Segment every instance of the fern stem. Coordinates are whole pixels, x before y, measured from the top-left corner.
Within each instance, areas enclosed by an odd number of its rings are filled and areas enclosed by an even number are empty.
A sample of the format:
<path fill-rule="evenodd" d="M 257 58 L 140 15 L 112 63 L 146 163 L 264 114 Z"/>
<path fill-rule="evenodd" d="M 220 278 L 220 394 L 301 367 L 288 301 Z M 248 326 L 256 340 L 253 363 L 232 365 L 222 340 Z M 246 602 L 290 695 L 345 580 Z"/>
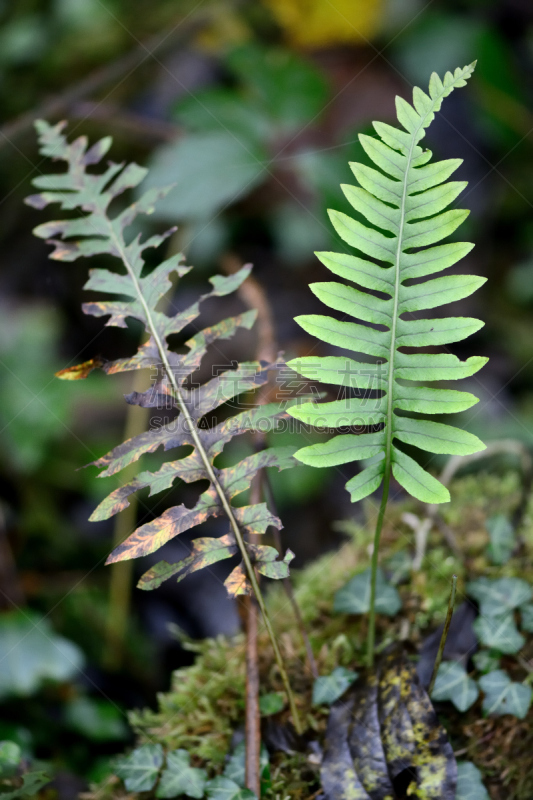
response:
<path fill-rule="evenodd" d="M 243 559 L 248 577 L 262 614 L 272 645 L 275 658 L 287 695 L 295 729 L 300 736 L 303 730 L 283 659 L 254 569 L 245 546 L 243 537 L 229 501 L 217 477 L 197 431 L 197 427 L 188 409 L 168 359 L 166 349 L 162 342 L 153 320 L 150 308 L 145 299 L 136 275 L 126 255 L 124 247 L 111 222 L 104 212 L 103 217 L 110 230 L 110 235 L 132 282 L 145 315 L 147 325 L 156 344 L 164 368 L 173 390 L 180 412 L 182 413 L 209 478 L 217 493 L 223 508 L 228 518 Z"/>
<path fill-rule="evenodd" d="M 386 465 L 383 484 L 383 490 L 381 502 L 376 523 L 371 564 L 371 573 L 370 596 L 369 621 L 367 643 L 367 663 L 369 668 L 373 668 L 374 662 L 375 636 L 375 609 L 376 583 L 379 554 L 379 547 L 384 518 L 389 493 L 390 479 L 390 465 Z"/>
<path fill-rule="evenodd" d="M 133 561 L 118 561 L 111 565 L 106 633 L 107 643 L 103 659 L 104 666 L 114 672 L 121 668 L 125 653 L 125 646 L 130 608 L 133 573 Z M 136 527 L 138 508 L 138 496 L 134 494 L 130 498 L 129 504 L 115 519 L 113 542 L 114 547 L 122 543 Z M 128 405 L 124 430 L 124 441 L 145 431 L 148 420 L 148 409 L 133 405 Z M 132 390 L 142 392 L 148 387 L 144 369 L 136 373 L 132 386 Z M 126 481 L 134 480 L 139 471 L 139 463 L 133 463 L 126 467 L 123 474 Z"/>

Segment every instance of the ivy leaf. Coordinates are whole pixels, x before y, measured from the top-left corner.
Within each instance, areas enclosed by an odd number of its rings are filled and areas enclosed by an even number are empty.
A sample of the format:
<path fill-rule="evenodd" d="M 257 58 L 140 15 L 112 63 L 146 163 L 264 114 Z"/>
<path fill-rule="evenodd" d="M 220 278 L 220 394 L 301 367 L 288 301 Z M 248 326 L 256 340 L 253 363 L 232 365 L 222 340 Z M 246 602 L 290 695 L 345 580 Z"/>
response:
<path fill-rule="evenodd" d="M 499 669 L 501 653 L 497 651 L 487 650 L 481 650 L 473 655 L 473 661 L 477 670 L 483 674 L 495 671 Z"/>
<path fill-rule="evenodd" d="M 313 690 L 312 701 L 313 705 L 330 705 L 340 698 L 346 690 L 358 677 L 358 673 L 343 667 L 336 667 L 329 676 L 323 676 L 316 679 L 313 686 Z"/>
<path fill-rule="evenodd" d="M 225 778 L 229 779 L 243 789 L 245 786 L 245 742 L 241 742 L 235 749 L 233 753 L 230 757 L 225 767 L 223 774 Z M 260 771 L 262 780 L 268 777 L 269 767 L 269 757 L 267 749 L 262 744 L 260 752 Z"/>
<path fill-rule="evenodd" d="M 355 614 L 364 614 L 369 611 L 370 603 L 370 592 L 371 570 L 367 569 L 353 578 L 336 593 L 334 601 L 334 611 L 342 613 Z M 382 570 L 378 567 L 376 578 L 376 600 L 375 604 L 376 612 L 390 616 L 394 616 L 401 609 L 401 601 L 398 591 L 387 582 Z"/>
<path fill-rule="evenodd" d="M 83 653 L 75 644 L 55 633 L 46 619 L 33 612 L 14 611 L 2 614 L 0 618 L 0 662 L 3 666 L 0 670 L 0 697 L 11 696 L 27 696 L 38 690 L 45 680 L 60 682 L 70 680 L 78 675 L 84 663 Z"/>
<path fill-rule="evenodd" d="M 26 800 L 26 798 L 35 796 L 40 790 L 44 786 L 50 782 L 51 778 L 44 772 L 39 770 L 25 772 L 22 776 L 23 785 L 11 791 L 0 792 L 0 797 L 4 800 Z"/>
<path fill-rule="evenodd" d="M 483 784 L 481 778 L 481 772 L 470 762 L 458 762 L 457 767 L 457 787 L 455 800 L 490 800 L 488 793 Z"/>
<path fill-rule="evenodd" d="M 521 683 L 512 682 L 506 672 L 502 670 L 497 670 L 479 678 L 479 685 L 485 695 L 483 702 L 483 710 L 486 715 L 501 715 L 510 714 L 520 719 L 524 719 L 530 707 L 532 694 L 532 688 Z"/>
<path fill-rule="evenodd" d="M 182 794 L 192 798 L 203 798 L 208 774 L 202 769 L 190 767 L 190 755 L 184 748 L 167 753 L 166 766 L 162 773 L 156 792 L 156 798 L 173 798 Z"/>
<path fill-rule="evenodd" d="M 504 611 L 510 611 L 530 601 L 533 593 L 531 587 L 525 580 L 517 578 L 502 578 L 494 580 L 483 577 L 467 584 L 467 593 L 477 600 L 480 606 L 480 613 L 485 616 L 501 616 Z"/>
<path fill-rule="evenodd" d="M 433 690 L 431 696 L 433 700 L 442 701 L 451 701 L 459 711 L 464 712 L 474 704 L 478 697 L 479 691 L 475 681 L 469 677 L 464 667 L 457 662 L 442 662 L 439 668 Z"/>
<path fill-rule="evenodd" d="M 159 771 L 163 764 L 163 747 L 159 744 L 145 744 L 133 750 L 129 755 L 120 757 L 115 762 L 115 769 L 117 776 L 123 780 L 127 791 L 134 792 L 149 791 L 155 786 Z"/>
<path fill-rule="evenodd" d="M 270 716 L 278 713 L 285 707 L 285 696 L 280 692 L 272 692 L 261 696 L 259 699 L 259 707 L 261 716 Z"/>
<path fill-rule="evenodd" d="M 475 632 L 480 642 L 487 647 L 506 654 L 512 654 L 516 653 L 521 649 L 525 642 L 525 638 L 520 634 L 517 628 L 512 614 L 507 612 L 498 616 L 480 616 L 474 621 L 473 626 Z"/>
<path fill-rule="evenodd" d="M 519 607 L 521 618 L 521 627 L 524 631 L 532 633 L 533 631 L 533 604 L 525 604 Z"/>
<path fill-rule="evenodd" d="M 226 777 L 220 776 L 206 783 L 206 792 L 208 800 L 257 800 L 256 795 L 251 790 L 241 787 L 232 780 Z"/>
<path fill-rule="evenodd" d="M 492 562 L 497 565 L 503 565 L 509 560 L 511 556 L 516 543 L 514 529 L 508 517 L 504 514 L 496 514 L 487 519 L 486 526 L 489 534 L 490 542 L 488 549 L 488 555 Z"/>

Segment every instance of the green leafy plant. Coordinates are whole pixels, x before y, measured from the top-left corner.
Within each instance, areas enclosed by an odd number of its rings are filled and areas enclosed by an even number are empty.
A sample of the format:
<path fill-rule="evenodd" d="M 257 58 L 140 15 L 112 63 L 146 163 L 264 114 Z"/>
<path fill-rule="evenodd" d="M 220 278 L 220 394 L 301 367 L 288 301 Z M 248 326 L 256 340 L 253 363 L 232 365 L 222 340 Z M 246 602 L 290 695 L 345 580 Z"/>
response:
<path fill-rule="evenodd" d="M 26 611 L 15 611 L 2 614 L 0 618 L 0 661 L 2 665 L 0 672 L 0 698 L 19 697 L 26 697 L 40 690 L 46 682 L 65 682 L 77 678 L 84 665 L 83 654 L 76 644 L 54 632 L 49 621 L 34 612 Z"/>
<path fill-rule="evenodd" d="M 205 770 L 190 766 L 190 753 L 183 749 L 172 750 L 165 755 L 161 744 L 146 744 L 136 748 L 126 756 L 121 756 L 115 760 L 115 773 L 122 779 L 127 790 L 131 792 L 144 792 L 154 790 L 156 798 L 166 799 L 181 796 L 200 799 L 206 797 L 212 800 L 253 800 L 257 797 L 253 792 L 245 788 L 245 751 L 244 743 L 237 747 L 229 759 L 222 774 L 209 781 Z M 270 774 L 268 753 L 264 747 L 261 750 L 260 762 L 261 782 L 268 782 Z"/>
<path fill-rule="evenodd" d="M 87 137 L 81 137 L 69 144 L 62 132 L 64 123 L 52 126 L 43 121 L 37 122 L 41 154 L 66 163 L 68 171 L 36 178 L 34 184 L 43 191 L 26 199 L 29 205 L 41 209 L 51 203 L 60 203 L 63 210 L 83 212 L 79 217 L 40 224 L 33 232 L 56 246 L 50 257 L 69 262 L 83 256 L 111 254 L 122 267 L 122 273 L 100 268 L 91 270 L 85 289 L 119 297 L 84 303 L 84 313 L 110 317 L 106 324 L 126 328 L 128 319 L 139 320 L 147 336 L 135 355 L 110 362 L 98 358 L 61 372 L 60 377 L 71 379 L 84 378 L 96 367 L 110 374 L 148 368 L 157 369 L 158 380 L 146 393 L 133 392 L 126 397 L 129 403 L 151 408 L 164 407 L 178 410 L 178 416 L 166 424 L 133 437 L 93 463 L 104 468 L 99 477 L 113 475 L 146 453 L 186 446 L 190 453 L 166 463 L 156 472 L 146 471 L 115 491 L 100 504 L 90 519 L 103 520 L 126 508 L 129 495 L 148 486 L 152 495 L 170 487 L 177 477 L 186 482 L 207 480 L 209 485 L 192 509 L 180 504 L 166 510 L 160 517 L 139 527 L 109 555 L 108 564 L 153 553 L 172 538 L 211 517 L 226 515 L 231 531 L 219 539 L 206 537 L 195 540 L 189 557 L 174 565 L 162 560 L 141 577 L 139 586 L 151 590 L 173 575 L 180 579 L 206 566 L 240 553 L 242 560 L 224 582 L 231 595 L 254 593 L 262 612 L 289 700 L 295 725 L 300 730 L 298 714 L 281 655 L 254 570 L 272 578 L 286 578 L 292 554 L 289 550 L 280 561 L 276 549 L 246 541 L 246 534 L 263 534 L 269 526 L 281 527 L 281 521 L 270 513 L 265 503 L 235 507 L 232 499 L 248 489 L 257 471 L 266 465 L 284 469 L 295 465 L 292 448 L 267 449 L 247 457 L 234 466 L 219 470 L 213 462 L 233 437 L 260 427 L 262 432 L 273 428 L 286 411 L 276 404 L 247 409 L 209 428 L 205 417 L 226 402 L 265 383 L 270 365 L 253 361 L 222 372 L 200 386 L 190 386 L 188 379 L 199 367 L 209 345 L 230 337 L 239 328 L 250 329 L 256 312 L 246 312 L 198 332 L 185 342 L 185 355 L 172 351 L 166 338 L 179 333 L 199 315 L 199 303 L 207 298 L 224 296 L 236 290 L 249 274 L 250 265 L 227 277 L 211 277 L 212 290 L 184 310 L 168 317 L 157 306 L 172 288 L 170 275 L 184 276 L 189 270 L 180 254 L 172 255 L 150 271 L 145 262 L 144 251 L 160 246 L 176 229 L 143 240 L 126 232 L 140 214 L 151 214 L 158 199 L 165 197 L 172 187 L 151 189 L 120 211 L 110 213 L 110 206 L 124 191 L 137 187 L 148 171 L 138 165 L 109 163 L 102 173 L 87 170 L 100 162 L 111 146 L 111 138 L 104 138 L 88 149 Z"/>
<path fill-rule="evenodd" d="M 335 702 L 358 677 L 358 673 L 343 667 L 336 667 L 329 676 L 321 676 L 315 680 L 313 688 L 313 705 L 318 705 L 325 704 L 330 705 Z"/>
<path fill-rule="evenodd" d="M 338 356 L 297 358 L 288 365 L 303 376 L 355 390 L 356 395 L 323 404 L 307 403 L 290 410 L 291 415 L 307 424 L 325 428 L 359 427 L 361 433 L 340 433 L 328 441 L 300 449 L 295 456 L 305 464 L 323 468 L 369 458 L 373 461 L 345 485 L 354 503 L 383 486 L 372 555 L 368 649 L 368 665 L 374 664 L 375 608 L 379 543 L 392 475 L 412 496 L 426 503 L 442 503 L 450 500 L 448 490 L 398 446 L 398 441 L 433 453 L 463 455 L 485 448 L 477 436 L 452 426 L 411 416 L 415 412 L 427 415 L 464 411 L 478 401 L 471 393 L 423 387 L 420 382 L 459 379 L 476 373 L 488 359 L 474 356 L 463 362 L 450 353 L 405 352 L 401 349 L 445 345 L 462 340 L 483 326 L 479 320 L 461 317 L 413 318 L 412 313 L 434 308 L 468 296 L 486 281 L 481 276 L 453 275 L 418 281 L 452 266 L 472 249 L 471 243 L 435 244 L 454 232 L 469 213 L 462 209 L 445 210 L 466 186 L 465 182 L 446 182 L 461 163 L 460 158 L 430 163 L 433 154 L 419 145 L 441 104 L 454 89 L 465 85 L 474 68 L 473 64 L 441 78 L 432 73 L 428 94 L 415 87 L 412 105 L 397 96 L 396 111 L 403 130 L 380 122 L 373 123 L 379 139 L 360 134 L 360 143 L 377 169 L 358 163 L 350 164 L 359 186 L 342 186 L 348 201 L 371 226 L 331 209 L 330 218 L 340 238 L 365 257 L 323 251 L 316 255 L 329 270 L 367 291 L 337 282 L 314 283 L 310 288 L 324 304 L 361 322 L 343 321 L 323 315 L 306 315 L 295 318 L 307 332 L 328 343 L 375 358 L 371 363 Z"/>
<path fill-rule="evenodd" d="M 515 620 L 515 611 L 520 613 L 520 628 L 524 631 L 529 631 L 532 588 L 525 580 L 517 578 L 490 579 L 482 577 L 467 584 L 468 594 L 479 602 L 480 616 L 473 622 L 473 629 L 481 648 L 473 657 L 474 664 L 480 676 L 470 676 L 462 664 L 450 661 L 440 664 L 435 684 L 431 693 L 432 700 L 452 702 L 459 711 L 464 712 L 474 704 L 479 695 L 479 688 L 484 692 L 482 707 L 485 714 L 490 715 L 511 714 L 523 719 L 531 704 L 532 695 L 529 674 L 523 683 L 511 681 L 507 673 L 499 667 L 502 655 L 516 656 L 525 644 L 525 638 L 520 631 Z"/>
<path fill-rule="evenodd" d="M 34 796 L 39 792 L 41 788 L 50 782 L 51 778 L 36 764 L 30 769 L 24 759 L 19 745 L 11 741 L 0 741 L 0 797 L 4 800 L 17 800 Z"/>

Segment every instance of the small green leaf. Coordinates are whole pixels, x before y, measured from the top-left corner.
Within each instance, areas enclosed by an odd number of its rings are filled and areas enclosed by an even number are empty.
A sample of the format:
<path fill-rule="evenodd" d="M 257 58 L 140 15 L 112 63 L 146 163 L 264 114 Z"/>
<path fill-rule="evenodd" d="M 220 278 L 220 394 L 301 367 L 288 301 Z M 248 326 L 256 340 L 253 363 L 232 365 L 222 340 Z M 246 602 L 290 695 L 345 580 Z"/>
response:
<path fill-rule="evenodd" d="M 99 700 L 87 697 L 79 697 L 68 704 L 65 713 L 65 720 L 68 726 L 79 733 L 94 741 L 111 741 L 125 739 L 128 735 L 128 728 L 125 722 L 124 715 L 114 704 L 104 700 Z"/>
<path fill-rule="evenodd" d="M 524 719 L 530 707 L 532 692 L 531 687 L 518 683 L 512 682 L 506 672 L 502 670 L 497 670 L 479 678 L 479 685 L 485 695 L 483 702 L 483 710 L 486 715 L 501 715 L 510 714 L 520 719 Z"/>
<path fill-rule="evenodd" d="M 251 790 L 242 788 L 229 778 L 219 776 L 207 783 L 206 790 L 208 800 L 257 800 L 256 796 Z"/>
<path fill-rule="evenodd" d="M 521 627 L 523 631 L 529 632 L 533 632 L 533 602 L 528 604 L 524 604 L 519 607 L 521 618 Z"/>
<path fill-rule="evenodd" d="M 280 692 L 273 692 L 261 696 L 259 699 L 260 716 L 268 716 L 273 715 L 281 711 L 285 705 L 285 696 Z"/>
<path fill-rule="evenodd" d="M 480 642 L 487 647 L 500 651 L 501 653 L 512 654 L 517 653 L 525 643 L 524 637 L 519 633 L 511 613 L 507 612 L 498 616 L 481 616 L 477 618 L 473 624 L 474 630 Z"/>
<path fill-rule="evenodd" d="M 488 555 L 493 564 L 500 565 L 505 564 L 511 556 L 516 543 L 514 531 L 512 524 L 505 514 L 496 514 L 487 519 L 486 526 L 490 539 L 490 543 L 487 550 Z"/>
<path fill-rule="evenodd" d="M 0 697 L 13 695 L 20 696 L 27 696 L 38 690 L 45 680 L 61 682 L 70 680 L 77 676 L 84 662 L 83 654 L 77 645 L 55 633 L 47 620 L 34 612 L 20 611 L 12 611 L 2 615 L 0 621 L 0 662 L 3 666 L 0 670 Z"/>
<path fill-rule="evenodd" d="M 163 763 L 163 750 L 161 744 L 147 744 L 135 749 L 127 756 L 123 756 L 116 760 L 115 769 L 117 776 L 123 780 L 127 790 L 131 792 L 147 791 L 153 788 L 156 782 L 159 770 Z"/>
<path fill-rule="evenodd" d="M 498 651 L 486 650 L 481 650 L 474 654 L 472 659 L 477 670 L 483 674 L 489 673 L 499 669 L 501 655 Z"/>
<path fill-rule="evenodd" d="M 225 205 L 249 194 L 252 189 L 265 178 L 264 161 L 265 154 L 261 145 L 251 142 L 243 145 L 233 134 L 223 130 L 187 135 L 158 149 L 151 161 L 149 174 L 143 188 L 154 188 L 173 183 L 179 184 L 167 196 L 159 202 L 155 211 L 157 218 L 173 222 L 177 219 L 197 220 L 209 218 Z"/>
<path fill-rule="evenodd" d="M 41 771 L 30 771 L 22 775 L 23 785 L 11 791 L 1 792 L 0 797 L 4 800 L 27 800 L 28 797 L 32 797 L 36 795 L 42 787 L 49 783 L 51 779 L 47 774 Z"/>
<path fill-rule="evenodd" d="M 490 800 L 489 796 L 482 782 L 480 771 L 470 762 L 458 762 L 457 767 L 457 784 L 455 800 Z"/>
<path fill-rule="evenodd" d="M 530 601 L 532 596 L 531 586 L 524 580 L 517 578 L 502 578 L 495 580 L 483 577 L 467 584 L 467 592 L 479 602 L 481 614 L 487 616 L 499 616 L 506 610 L 510 611 Z"/>
<path fill-rule="evenodd" d="M 245 785 L 245 743 L 241 742 L 235 749 L 233 753 L 230 757 L 225 767 L 223 776 L 229 779 L 243 789 Z M 262 744 L 260 754 L 260 767 L 261 777 L 264 778 L 266 773 L 269 769 L 269 757 L 267 749 Z"/>
<path fill-rule="evenodd" d="M 335 594 L 334 611 L 342 613 L 355 614 L 363 614 L 369 612 L 370 602 L 370 588 L 371 570 L 367 569 L 353 578 Z M 388 583 L 381 569 L 378 569 L 376 580 L 376 612 L 390 616 L 394 616 L 401 609 L 401 600 L 397 590 Z"/>
<path fill-rule="evenodd" d="M 19 745 L 11 741 L 2 741 L 0 744 L 0 778 L 8 778 L 15 774 L 21 761 L 22 755 Z"/>
<path fill-rule="evenodd" d="M 470 708 L 477 699 L 479 691 L 475 681 L 469 677 L 464 667 L 457 662 L 442 662 L 439 668 L 435 684 L 431 696 L 433 700 L 442 701 L 448 700 L 452 702 L 458 710 L 463 712 Z"/>
<path fill-rule="evenodd" d="M 412 564 L 412 557 L 407 550 L 400 550 L 384 560 L 384 565 L 390 575 L 389 581 L 392 585 L 396 586 L 408 580 L 411 574 Z"/>
<path fill-rule="evenodd" d="M 179 749 L 168 753 L 166 766 L 162 773 L 156 792 L 156 798 L 173 798 L 180 795 L 185 795 L 191 798 L 203 798 L 207 777 L 206 770 L 190 767 L 190 755 L 185 749 Z"/>
<path fill-rule="evenodd" d="M 343 667 L 336 667 L 329 676 L 323 676 L 316 679 L 314 683 L 312 701 L 314 705 L 330 705 L 335 702 L 358 677 L 358 673 Z"/>

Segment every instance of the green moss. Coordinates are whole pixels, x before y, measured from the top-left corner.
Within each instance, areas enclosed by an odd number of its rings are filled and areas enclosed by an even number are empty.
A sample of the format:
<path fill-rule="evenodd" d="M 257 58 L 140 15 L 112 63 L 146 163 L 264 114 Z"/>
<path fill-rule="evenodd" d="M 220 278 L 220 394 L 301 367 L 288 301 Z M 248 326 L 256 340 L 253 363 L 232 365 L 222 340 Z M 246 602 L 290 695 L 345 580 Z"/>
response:
<path fill-rule="evenodd" d="M 527 576 L 533 550 L 533 505 L 527 510 L 520 531 L 522 552 L 501 569 L 490 566 L 485 554 L 488 537 L 485 527 L 487 517 L 498 512 L 512 512 L 520 500 L 520 482 L 517 473 L 494 474 L 480 473 L 456 480 L 451 488 L 452 502 L 442 509 L 442 517 L 453 532 L 464 558 L 452 555 L 437 525 L 431 531 L 421 571 L 406 576 L 406 581 L 398 586 L 404 609 L 396 618 L 378 617 L 378 639 L 381 649 L 396 638 L 406 638 L 419 645 L 429 629 L 440 623 L 445 615 L 452 573 L 458 574 L 460 580 L 480 574 Z M 231 641 L 222 638 L 186 645 L 198 654 L 194 665 L 174 672 L 171 690 L 158 696 L 159 709 L 131 712 L 130 720 L 141 742 L 159 742 L 168 749 L 185 748 L 191 753 L 194 765 L 206 767 L 210 775 L 220 774 L 234 731 L 244 726 L 245 663 L 244 637 L 240 636 Z M 325 555 L 293 576 L 295 592 L 321 674 L 329 674 L 336 666 L 356 667 L 361 664 L 366 636 L 366 618 L 332 613 L 334 594 L 357 572 L 367 568 L 375 508 L 371 502 L 366 503 L 367 528 L 348 521 L 338 525 L 350 537 L 339 550 Z M 533 735 L 524 733 L 531 722 L 511 719 L 481 720 L 479 703 L 464 716 L 452 711 L 445 719 L 454 745 L 477 764 L 486 776 L 492 800 L 531 800 L 533 787 L 527 778 Z M 305 649 L 283 586 L 270 583 L 267 600 L 302 716 L 321 739 L 325 732 L 328 710 L 311 706 L 312 677 L 305 663 Z M 318 767 L 310 762 L 305 754 L 276 753 L 271 760 L 272 785 L 266 796 L 275 800 L 309 798 L 319 789 Z M 391 556 L 402 551 L 414 552 L 414 533 L 403 517 L 406 511 L 422 517 L 425 511 L 411 500 L 389 507 L 382 540 L 382 562 L 386 565 Z M 262 632 L 259 639 L 260 668 L 262 692 L 283 691 L 266 634 Z M 115 779 L 99 797 L 119 800 L 121 795 Z M 480 734 L 490 728 L 494 747 Z M 287 709 L 276 718 L 283 724 L 289 720 Z M 515 735 L 528 745 L 517 749 Z"/>
<path fill-rule="evenodd" d="M 244 654 L 244 637 L 240 636 L 232 640 L 222 638 L 206 640 L 200 643 L 185 645 L 198 655 L 193 665 L 176 671 L 173 675 L 171 690 L 158 696 L 159 711 L 144 710 L 131 712 L 129 716 L 130 722 L 143 742 L 159 742 L 169 749 L 185 748 L 195 756 L 195 760 L 205 762 L 214 773 L 221 764 L 228 750 L 233 729 L 242 721 L 244 710 L 245 675 Z"/>

